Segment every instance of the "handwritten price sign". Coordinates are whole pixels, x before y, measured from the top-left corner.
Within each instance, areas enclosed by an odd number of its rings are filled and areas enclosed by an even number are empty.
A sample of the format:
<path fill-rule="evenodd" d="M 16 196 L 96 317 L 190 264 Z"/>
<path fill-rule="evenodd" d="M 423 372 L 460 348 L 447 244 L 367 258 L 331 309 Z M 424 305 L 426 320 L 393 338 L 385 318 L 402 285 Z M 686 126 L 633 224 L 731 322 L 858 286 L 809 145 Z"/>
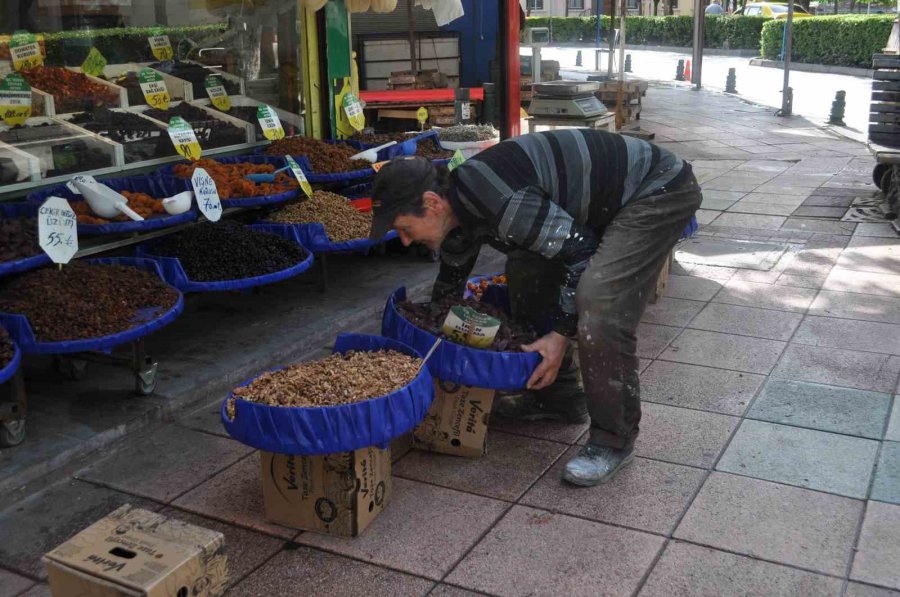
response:
<path fill-rule="evenodd" d="M 176 151 L 178 153 L 187 159 L 194 161 L 200 159 L 202 151 L 198 140 L 191 125 L 180 116 L 175 116 L 170 119 L 168 126 L 168 133 Z"/>
<path fill-rule="evenodd" d="M 76 215 L 66 200 L 59 197 L 51 196 L 41 206 L 38 213 L 38 223 L 39 245 L 54 263 L 63 264 L 68 263 L 78 250 Z"/>
<path fill-rule="evenodd" d="M 5 123 L 10 126 L 22 125 L 30 117 L 32 109 L 32 94 L 30 86 L 20 74 L 11 72 L 0 84 L 0 115 Z"/>
<path fill-rule="evenodd" d="M 150 46 L 152 54 L 160 61 L 173 60 L 174 54 L 168 35 L 158 35 L 147 38 Z"/>
<path fill-rule="evenodd" d="M 221 218 L 223 210 L 215 182 L 211 176 L 202 168 L 196 168 L 192 176 L 191 181 L 194 191 L 195 196 L 199 209 L 208 220 L 215 222 Z"/>
<path fill-rule="evenodd" d="M 146 101 L 149 106 L 163 110 L 167 110 L 169 106 L 171 99 L 164 81 L 161 75 L 152 69 L 145 68 L 140 71 L 138 76 L 139 84 Z"/>

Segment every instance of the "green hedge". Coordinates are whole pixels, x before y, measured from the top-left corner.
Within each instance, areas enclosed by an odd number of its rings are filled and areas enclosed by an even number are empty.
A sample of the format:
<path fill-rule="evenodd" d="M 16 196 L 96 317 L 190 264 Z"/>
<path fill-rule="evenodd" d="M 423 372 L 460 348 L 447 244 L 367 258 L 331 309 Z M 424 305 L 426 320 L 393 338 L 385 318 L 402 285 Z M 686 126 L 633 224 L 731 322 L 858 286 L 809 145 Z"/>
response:
<path fill-rule="evenodd" d="M 626 18 L 626 43 L 641 45 L 657 45 L 687 47 L 692 46 L 693 20 L 692 16 L 666 16 L 648 17 L 632 16 Z M 761 17 L 744 17 L 706 16 L 706 47 L 712 48 L 759 49 L 761 30 L 768 19 Z M 552 17 L 552 42 L 557 43 L 590 42 L 595 41 L 596 31 L 596 17 Z M 551 17 L 529 17 L 526 25 L 530 27 L 551 27 Z M 601 16 L 601 34 L 605 38 L 609 29 L 609 16 Z"/>
<path fill-rule="evenodd" d="M 887 43 L 895 15 L 837 15 L 799 19 L 794 22 L 792 40 L 792 59 L 800 62 L 833 65 L 870 67 L 873 54 L 880 52 Z M 781 21 L 769 21 L 763 28 L 761 42 L 762 56 L 769 59 L 778 59 L 781 51 L 785 23 Z"/>

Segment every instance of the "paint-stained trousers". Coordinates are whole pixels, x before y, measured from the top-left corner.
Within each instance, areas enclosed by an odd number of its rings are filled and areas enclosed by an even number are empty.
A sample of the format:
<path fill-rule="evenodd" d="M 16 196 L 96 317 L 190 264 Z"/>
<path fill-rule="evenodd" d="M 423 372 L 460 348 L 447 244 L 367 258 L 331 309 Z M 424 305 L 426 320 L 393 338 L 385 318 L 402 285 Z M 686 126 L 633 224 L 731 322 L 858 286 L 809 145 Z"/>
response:
<path fill-rule="evenodd" d="M 692 176 L 687 183 L 672 191 L 628 201 L 603 232 L 600 246 L 582 276 L 576 292 L 576 304 L 579 317 L 576 351 L 570 349 L 555 383 L 539 393 L 540 400 L 558 410 L 584 411 L 576 402 L 586 400 L 591 420 L 590 440 L 593 444 L 618 448 L 631 448 L 638 434 L 641 413 L 636 331 L 665 261 L 701 203 L 701 190 Z M 558 299 L 563 270 L 559 260 L 548 260 L 531 252 L 510 252 L 506 266 L 512 310 L 515 316 L 531 321 L 540 329 Z"/>

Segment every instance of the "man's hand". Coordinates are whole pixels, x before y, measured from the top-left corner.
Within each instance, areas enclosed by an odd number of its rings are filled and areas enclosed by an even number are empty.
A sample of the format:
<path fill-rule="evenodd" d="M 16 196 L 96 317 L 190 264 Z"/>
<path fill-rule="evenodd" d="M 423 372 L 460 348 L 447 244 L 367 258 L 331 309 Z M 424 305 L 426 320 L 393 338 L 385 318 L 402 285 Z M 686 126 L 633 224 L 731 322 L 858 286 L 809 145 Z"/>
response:
<path fill-rule="evenodd" d="M 527 383 L 527 390 L 540 390 L 552 384 L 555 380 L 568 347 L 568 338 L 556 332 L 551 332 L 531 344 L 522 346 L 522 350 L 526 352 L 537 352 L 542 356 L 542 360 Z"/>

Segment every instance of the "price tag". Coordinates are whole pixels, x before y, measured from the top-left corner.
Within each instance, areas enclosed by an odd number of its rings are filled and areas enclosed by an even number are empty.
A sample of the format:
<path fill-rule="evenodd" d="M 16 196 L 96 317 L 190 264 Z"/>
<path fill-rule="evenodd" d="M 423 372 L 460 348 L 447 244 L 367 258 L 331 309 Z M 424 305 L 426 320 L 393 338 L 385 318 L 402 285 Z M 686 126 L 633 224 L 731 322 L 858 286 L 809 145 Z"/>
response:
<path fill-rule="evenodd" d="M 0 113 L 4 122 L 10 126 L 22 125 L 30 117 L 32 109 L 32 95 L 31 88 L 25 79 L 18 73 L 10 73 L 0 84 Z"/>
<path fill-rule="evenodd" d="M 9 46 L 13 69 L 17 70 L 30 69 L 44 64 L 44 57 L 40 48 L 39 37 L 24 30 L 19 30 L 14 33 L 9 43 Z"/>
<path fill-rule="evenodd" d="M 377 173 L 387 164 L 389 163 L 389 160 L 385 160 L 387 161 L 376 162 L 371 165 L 371 168 Z"/>
<path fill-rule="evenodd" d="M 146 101 L 149 106 L 163 110 L 167 110 L 171 100 L 164 81 L 162 75 L 150 68 L 144 68 L 139 73 L 138 77 L 140 86 Z"/>
<path fill-rule="evenodd" d="M 350 91 L 343 96 L 342 103 L 343 108 L 351 125 L 355 130 L 360 131 L 365 127 L 365 118 L 361 104 L 357 96 Z"/>
<path fill-rule="evenodd" d="M 283 127 L 277 114 L 269 105 L 260 105 L 257 111 L 257 117 L 265 138 L 271 141 L 278 140 L 284 138 L 285 134 Z"/>
<path fill-rule="evenodd" d="M 466 161 L 466 159 L 462 153 L 461 150 L 457 149 L 448 164 L 448 170 L 452 171 Z"/>
<path fill-rule="evenodd" d="M 196 168 L 191 178 L 191 182 L 193 187 L 195 196 L 199 209 L 208 220 L 215 222 L 221 218 L 222 214 L 222 207 L 221 203 L 215 182 L 211 176 L 202 168 Z"/>
<path fill-rule="evenodd" d="M 232 104 L 221 78 L 215 75 L 208 75 L 204 82 L 204 86 L 212 104 L 218 109 L 226 112 L 231 109 Z"/>
<path fill-rule="evenodd" d="M 416 113 L 416 117 L 419 123 L 424 125 L 428 118 L 429 114 L 427 108 L 421 106 Z"/>
<path fill-rule="evenodd" d="M 193 129 L 189 123 L 179 116 L 173 116 L 168 123 L 168 133 L 175 149 L 177 153 L 190 160 L 199 160 L 202 150 Z"/>
<path fill-rule="evenodd" d="M 97 76 L 102 76 L 104 73 L 104 69 L 107 64 L 107 60 L 105 58 L 96 47 L 92 47 L 81 66 L 82 72 L 88 75 Z"/>
<path fill-rule="evenodd" d="M 64 264 L 69 262 L 78 250 L 77 225 L 76 215 L 66 200 L 59 197 L 51 196 L 39 207 L 38 220 L 39 245 L 54 263 Z"/>
<path fill-rule="evenodd" d="M 159 61 L 173 60 L 174 54 L 168 35 L 166 35 L 149 36 L 148 40 L 152 53 Z"/>
<path fill-rule="evenodd" d="M 81 194 L 79 188 L 74 184 L 77 182 L 86 185 L 96 185 L 97 181 L 93 177 L 89 175 L 78 175 L 73 177 L 72 177 L 66 186 L 73 194 Z"/>
<path fill-rule="evenodd" d="M 285 159 L 288 165 L 299 184 L 301 188 L 308 197 L 312 197 L 313 191 L 311 185 L 308 181 L 304 173 L 297 162 L 290 155 L 286 155 Z"/>
<path fill-rule="evenodd" d="M 471 106 L 470 102 L 461 102 L 460 106 L 461 118 L 463 120 L 469 120 L 471 117 Z"/>

